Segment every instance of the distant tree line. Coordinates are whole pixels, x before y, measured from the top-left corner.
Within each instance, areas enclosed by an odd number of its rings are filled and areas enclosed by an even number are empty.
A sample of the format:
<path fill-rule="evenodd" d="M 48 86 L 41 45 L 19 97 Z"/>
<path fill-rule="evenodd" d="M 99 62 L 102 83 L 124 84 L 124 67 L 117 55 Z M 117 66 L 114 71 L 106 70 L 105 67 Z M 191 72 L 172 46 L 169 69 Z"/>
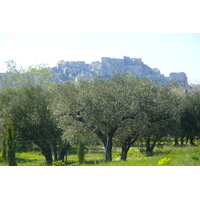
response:
<path fill-rule="evenodd" d="M 175 145 L 183 145 L 185 140 L 194 146 L 195 137 L 199 137 L 200 129 L 200 90 L 197 89 L 191 93 L 185 88 L 181 88 L 173 83 L 167 86 L 159 85 L 155 85 L 150 79 L 146 78 L 138 81 L 134 75 L 116 74 L 109 80 L 97 77 L 92 81 L 86 80 L 80 80 L 76 82 L 70 81 L 62 83 L 54 83 L 51 72 L 43 66 L 35 67 L 31 67 L 27 70 L 16 70 L 16 64 L 12 61 L 8 61 L 8 73 L 0 78 L 0 137 L 2 144 L 2 158 L 11 165 L 16 165 L 14 152 L 16 148 L 10 144 L 15 141 L 32 140 L 39 147 L 47 162 L 50 166 L 53 161 L 60 160 L 64 161 L 64 157 L 68 149 L 74 144 L 81 143 L 89 143 L 93 140 L 102 143 L 105 149 L 105 161 L 112 161 L 112 149 L 113 145 L 117 146 L 121 148 L 121 161 L 127 160 L 127 154 L 131 146 L 138 142 L 145 144 L 146 154 L 152 154 L 157 143 L 166 138 L 173 140 Z"/>

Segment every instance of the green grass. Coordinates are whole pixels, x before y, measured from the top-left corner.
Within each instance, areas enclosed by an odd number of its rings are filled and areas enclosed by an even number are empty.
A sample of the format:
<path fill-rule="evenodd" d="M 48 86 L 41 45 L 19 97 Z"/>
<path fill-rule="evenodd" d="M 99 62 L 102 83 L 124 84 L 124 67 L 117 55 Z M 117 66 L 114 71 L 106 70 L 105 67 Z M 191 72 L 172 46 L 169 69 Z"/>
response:
<path fill-rule="evenodd" d="M 45 157 L 43 156 L 41 152 L 34 151 L 31 151 L 27 152 L 17 153 L 16 156 L 17 164 L 20 166 L 42 166 L 46 165 Z"/>
<path fill-rule="evenodd" d="M 156 166 L 158 165 L 158 161 L 164 158 L 171 158 L 171 160 L 164 166 L 200 166 L 200 147 L 198 146 L 192 147 L 194 146 L 178 147 L 166 146 L 161 149 L 162 148 L 155 148 L 154 153 L 152 156 L 148 156 L 144 153 L 140 153 L 142 152 L 137 148 L 131 148 L 128 153 L 127 160 L 127 161 L 120 162 L 122 161 L 114 161 L 118 159 L 114 156 L 113 162 L 108 162 L 100 163 L 99 166 Z"/>
<path fill-rule="evenodd" d="M 127 161 L 120 161 L 120 149 L 118 148 L 114 148 L 113 151 L 113 161 L 111 162 L 104 162 L 104 154 L 86 154 L 85 159 L 85 163 L 80 166 L 158 166 L 158 161 L 164 158 L 171 158 L 170 161 L 164 166 L 200 166 L 200 147 L 198 146 L 187 146 L 181 147 L 165 146 L 161 148 L 156 147 L 152 156 L 147 156 L 142 149 L 136 148 L 131 148 L 128 153 L 127 157 Z M 68 165 L 71 166 L 79 166 L 76 155 L 69 155 L 68 158 Z"/>
<path fill-rule="evenodd" d="M 86 152 L 85 157 L 85 162 L 81 166 L 157 166 L 159 160 L 166 158 L 168 159 L 171 158 L 169 162 L 164 165 L 167 166 L 200 166 L 200 146 L 188 146 L 181 147 L 165 146 L 161 148 L 156 147 L 152 156 L 147 156 L 142 149 L 136 148 L 135 147 L 130 149 L 127 156 L 127 161 L 120 161 L 120 148 L 113 148 L 113 162 L 104 162 L 104 149 L 99 149 L 98 147 L 94 147 Z M 41 152 L 35 151 L 30 151 L 28 152 L 16 153 L 16 158 L 18 166 L 45 166 L 45 159 Z M 67 157 L 67 162 L 68 166 L 79 166 L 78 159 L 76 152 L 76 148 L 72 149 L 68 152 L 69 154 Z M 0 165 L 4 165 L 3 161 L 0 158 Z"/>
<path fill-rule="evenodd" d="M 44 157 L 41 152 L 35 151 L 27 151 L 29 152 L 16 153 L 16 157 L 17 165 L 20 166 L 42 166 L 46 165 L 46 162 Z M 2 160 L 1 158 L 0 160 L 0 164 L 1 166 L 5 165 Z M 1 153 L 0 155 L 1 157 Z"/>

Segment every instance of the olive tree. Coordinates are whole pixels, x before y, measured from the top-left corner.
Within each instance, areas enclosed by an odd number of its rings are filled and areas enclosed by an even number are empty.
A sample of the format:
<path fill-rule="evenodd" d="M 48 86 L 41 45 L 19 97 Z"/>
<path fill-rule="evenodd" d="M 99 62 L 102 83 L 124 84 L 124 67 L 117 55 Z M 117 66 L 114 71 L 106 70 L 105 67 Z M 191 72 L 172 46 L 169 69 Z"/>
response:
<path fill-rule="evenodd" d="M 174 92 L 169 88 L 165 86 L 159 85 L 155 85 L 152 81 L 148 79 L 144 79 L 143 81 L 142 79 L 140 86 L 141 86 L 140 91 L 137 96 L 139 104 L 140 110 L 144 113 L 145 117 L 144 123 L 146 128 L 143 134 L 143 138 L 145 142 L 146 146 L 146 152 L 152 154 L 156 143 L 169 133 L 169 127 L 172 126 L 171 120 L 174 119 L 179 112 L 179 106 L 180 102 L 178 97 L 175 92 Z"/>
<path fill-rule="evenodd" d="M 200 90 L 196 90 L 191 93 L 186 93 L 186 95 L 184 97 L 182 110 L 181 115 L 181 134 L 182 132 L 181 139 L 181 143 L 183 146 L 183 138 L 186 137 L 186 144 L 188 139 L 190 140 L 190 144 L 193 145 L 195 144 L 194 141 L 195 136 L 199 136 L 200 130 Z"/>
<path fill-rule="evenodd" d="M 82 80 L 76 83 L 72 82 L 68 82 L 64 84 L 59 84 L 57 88 L 57 98 L 56 102 L 53 106 L 55 110 L 54 114 L 60 117 L 64 116 L 68 116 L 69 121 L 77 121 L 86 131 L 86 129 L 90 130 L 94 134 L 101 140 L 105 148 L 105 161 L 112 161 L 112 148 L 113 142 L 112 142 L 114 135 L 121 124 L 124 120 L 129 119 L 133 119 L 135 116 L 137 105 L 134 99 L 134 94 L 137 81 L 136 81 L 135 77 L 130 76 L 126 77 L 120 74 L 116 74 L 111 80 L 106 80 L 102 78 L 98 78 L 94 81 L 90 81 Z"/>
<path fill-rule="evenodd" d="M 54 154 L 54 160 L 60 159 L 64 161 L 65 149 L 69 145 L 61 140 L 62 130 L 58 128 L 56 120 L 53 117 L 49 108 L 53 96 L 52 89 L 54 84 L 50 80 L 50 76 L 49 71 L 44 68 L 37 68 L 31 67 L 26 71 L 18 71 L 13 65 L 8 74 L 8 78 L 4 77 L 1 81 L 2 84 L 0 101 L 1 103 L 1 116 L 4 120 L 6 116 L 13 121 L 15 129 L 16 135 L 17 140 L 32 140 L 35 144 L 39 146 L 42 152 L 45 157 L 48 164 L 52 164 L 52 151 Z M 58 145 L 57 141 L 59 141 L 61 148 L 60 147 L 59 157 L 57 154 L 57 145 Z"/>
<path fill-rule="evenodd" d="M 127 154 L 131 146 L 132 145 L 136 142 L 143 132 L 145 126 L 144 123 L 144 119 L 142 113 L 140 113 L 135 116 L 135 119 L 127 119 L 122 122 L 120 126 L 116 132 L 114 139 L 116 145 L 121 147 L 121 161 L 126 161 L 127 159 Z"/>

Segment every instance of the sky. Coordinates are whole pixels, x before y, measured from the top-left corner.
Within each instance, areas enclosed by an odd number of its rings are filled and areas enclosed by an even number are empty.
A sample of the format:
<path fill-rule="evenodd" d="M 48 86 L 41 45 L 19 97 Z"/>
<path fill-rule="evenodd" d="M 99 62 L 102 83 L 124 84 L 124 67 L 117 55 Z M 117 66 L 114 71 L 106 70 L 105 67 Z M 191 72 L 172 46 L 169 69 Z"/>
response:
<path fill-rule="evenodd" d="M 200 83 L 200 33 L 8 33 L 0 33 L 0 71 L 3 72 L 6 70 L 6 66 L 5 61 L 10 59 L 15 61 L 18 67 L 22 67 L 25 68 L 31 65 L 45 63 L 52 67 L 56 65 L 59 60 L 72 61 L 84 61 L 89 64 L 93 61 L 101 61 L 101 57 L 122 58 L 126 56 L 133 58 L 142 58 L 143 63 L 152 68 L 158 68 L 166 77 L 172 72 L 185 72 L 187 75 L 189 83 Z"/>

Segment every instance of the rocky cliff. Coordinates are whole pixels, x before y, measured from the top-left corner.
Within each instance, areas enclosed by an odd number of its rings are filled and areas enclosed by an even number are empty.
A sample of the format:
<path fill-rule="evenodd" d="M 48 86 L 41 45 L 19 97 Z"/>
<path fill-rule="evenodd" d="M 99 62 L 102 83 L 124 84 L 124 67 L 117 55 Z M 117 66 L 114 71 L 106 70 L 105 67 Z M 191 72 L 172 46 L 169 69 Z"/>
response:
<path fill-rule="evenodd" d="M 137 77 L 139 79 L 143 77 L 148 77 L 152 79 L 156 84 L 161 83 L 165 84 L 166 86 L 169 82 L 169 81 L 173 79 L 178 82 L 179 85 L 188 87 L 187 75 L 183 72 L 179 73 L 171 73 L 169 77 L 166 77 L 162 74 L 161 74 L 159 69 L 155 68 L 151 68 L 145 64 L 143 63 L 141 58 L 135 58 L 125 57 L 124 55 L 124 59 L 120 59 L 105 57 L 102 58 L 101 61 L 93 62 L 91 64 L 87 64 L 83 61 L 69 61 L 71 62 L 60 60 L 56 66 L 52 68 L 52 72 L 56 74 L 57 80 L 62 81 L 71 80 L 75 80 L 81 78 L 88 78 L 86 79 L 92 78 L 93 75 L 97 75 L 106 78 L 111 78 L 114 73 L 121 72 L 126 74 L 131 73 L 135 74 Z"/>

